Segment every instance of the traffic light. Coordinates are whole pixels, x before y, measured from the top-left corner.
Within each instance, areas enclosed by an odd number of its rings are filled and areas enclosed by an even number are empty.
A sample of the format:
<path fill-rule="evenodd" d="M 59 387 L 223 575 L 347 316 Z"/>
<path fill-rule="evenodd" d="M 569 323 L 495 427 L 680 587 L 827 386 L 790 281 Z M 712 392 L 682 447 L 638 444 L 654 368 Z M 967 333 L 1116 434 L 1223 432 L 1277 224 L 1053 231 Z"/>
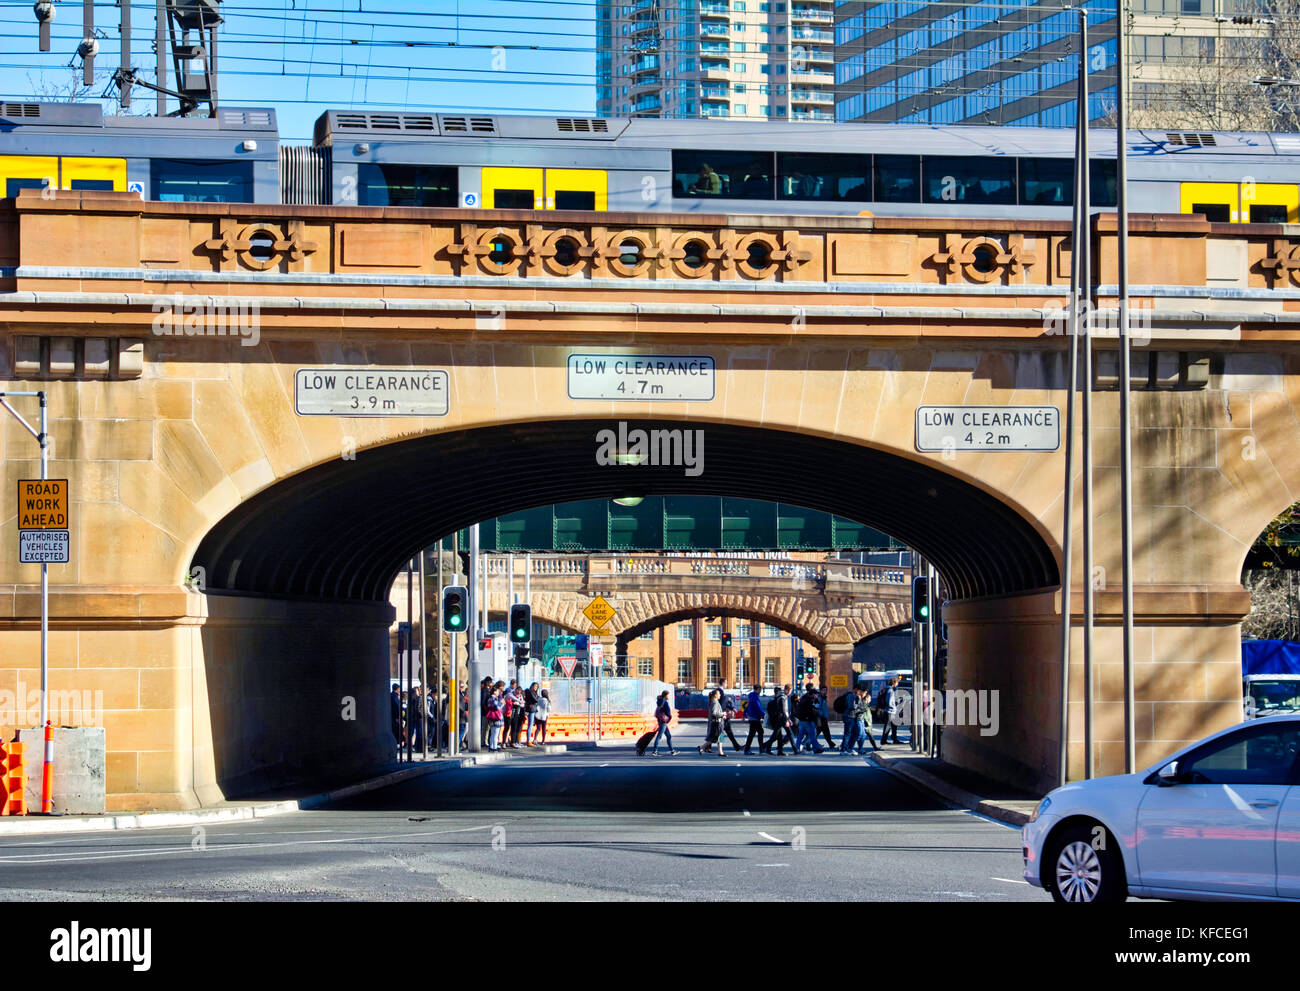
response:
<path fill-rule="evenodd" d="M 529 644 L 532 639 L 531 610 L 530 606 L 526 604 L 515 604 L 510 607 L 509 618 L 509 633 L 511 642 L 517 644 Z"/>
<path fill-rule="evenodd" d="M 466 631 L 468 612 L 468 589 L 463 586 L 448 586 L 443 589 L 442 610 L 442 628 L 444 632 L 455 633 Z"/>
<path fill-rule="evenodd" d="M 807 658 L 805 661 L 807 677 L 812 678 L 816 676 L 816 658 Z"/>
<path fill-rule="evenodd" d="M 913 579 L 912 596 L 912 604 L 913 622 L 920 624 L 928 623 L 931 619 L 930 580 L 923 576 Z"/>
<path fill-rule="evenodd" d="M 529 644 L 515 644 L 514 649 L 514 655 L 513 659 L 516 666 L 522 666 L 528 663 L 530 658 Z"/>
<path fill-rule="evenodd" d="M 804 665 L 802 660 L 795 665 L 795 681 L 796 685 L 804 678 Z"/>
<path fill-rule="evenodd" d="M 723 632 L 721 635 L 721 645 L 726 648 L 730 648 L 732 645 L 732 634 L 729 632 Z"/>

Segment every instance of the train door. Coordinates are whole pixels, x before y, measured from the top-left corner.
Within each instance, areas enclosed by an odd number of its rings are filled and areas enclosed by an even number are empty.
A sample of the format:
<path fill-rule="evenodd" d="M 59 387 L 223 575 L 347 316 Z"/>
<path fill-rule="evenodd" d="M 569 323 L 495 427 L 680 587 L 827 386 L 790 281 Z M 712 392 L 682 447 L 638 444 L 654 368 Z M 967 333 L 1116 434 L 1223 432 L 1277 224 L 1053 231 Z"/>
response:
<path fill-rule="evenodd" d="M 543 209 L 544 170 L 539 168 L 483 167 L 482 172 L 482 198 L 484 209 Z"/>
<path fill-rule="evenodd" d="M 1210 222 L 1239 222 L 1239 191 L 1238 184 L 1234 182 L 1186 182 L 1181 184 L 1181 212 L 1185 214 L 1192 213 L 1202 213 Z"/>
<path fill-rule="evenodd" d="M 546 169 L 545 174 L 545 209 L 605 211 L 607 207 L 607 173 L 603 170 L 573 169 Z"/>
<path fill-rule="evenodd" d="M 1275 184 L 1243 183 L 1241 187 L 1241 222 L 1260 223 L 1295 223 L 1300 220 L 1300 188 L 1293 184 Z"/>
<path fill-rule="evenodd" d="M 91 190 L 126 191 L 126 164 L 124 159 L 70 157 L 62 157 L 61 162 L 61 188 L 73 190 Z"/>
<path fill-rule="evenodd" d="M 59 165 L 58 158 L 54 156 L 0 156 L 0 197 L 15 197 L 21 189 L 59 188 Z"/>

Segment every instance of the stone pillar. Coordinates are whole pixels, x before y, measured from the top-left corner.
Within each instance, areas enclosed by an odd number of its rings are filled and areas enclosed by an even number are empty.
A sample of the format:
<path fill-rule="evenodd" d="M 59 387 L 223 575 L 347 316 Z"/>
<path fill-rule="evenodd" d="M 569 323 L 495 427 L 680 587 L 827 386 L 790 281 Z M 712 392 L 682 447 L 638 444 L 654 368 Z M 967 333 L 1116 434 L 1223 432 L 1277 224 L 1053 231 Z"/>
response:
<path fill-rule="evenodd" d="M 960 693 L 964 719 L 951 699 L 942 738 L 942 758 L 1008 783 L 1042 793 L 1057 785 L 1060 702 L 1060 599 L 1058 591 L 949 603 L 944 609 L 950 635 L 946 690 Z M 1134 672 L 1136 763 L 1139 769 L 1194 741 L 1241 720 L 1239 618 L 1249 610 L 1249 594 L 1240 586 L 1138 586 L 1135 591 Z M 1120 591 L 1116 589 L 1097 593 L 1094 635 L 1094 762 L 1097 777 L 1124 773 L 1124 728 Z M 1084 708 L 1082 590 L 1076 586 L 1072 598 L 1072 638 L 1070 664 L 1069 779 L 1081 779 L 1084 767 Z"/>
<path fill-rule="evenodd" d="M 826 642 L 820 647 L 821 659 L 817 682 L 824 682 L 828 687 L 828 696 L 832 698 L 853 685 L 853 678 L 851 664 L 854 647 L 853 640 L 846 627 L 837 624 L 829 633 Z M 846 679 L 843 685 L 832 681 L 832 677 Z"/>

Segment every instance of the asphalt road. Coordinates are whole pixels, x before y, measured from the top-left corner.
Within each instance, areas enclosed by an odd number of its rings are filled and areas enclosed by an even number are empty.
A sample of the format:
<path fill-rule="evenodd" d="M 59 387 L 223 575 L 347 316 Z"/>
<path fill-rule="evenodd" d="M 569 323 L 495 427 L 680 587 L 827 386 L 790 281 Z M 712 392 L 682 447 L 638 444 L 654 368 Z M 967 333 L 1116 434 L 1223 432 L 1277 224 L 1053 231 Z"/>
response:
<path fill-rule="evenodd" d="M 302 900 L 479 899 L 596 900 L 1043 900 L 1045 895 L 1020 881 L 1019 831 L 961 811 L 944 808 L 899 780 L 855 757 L 721 758 L 684 753 L 675 758 L 636 758 L 628 748 L 604 748 L 592 752 L 529 758 L 429 775 L 322 809 L 233 824 L 0 840 L 0 900 Z"/>

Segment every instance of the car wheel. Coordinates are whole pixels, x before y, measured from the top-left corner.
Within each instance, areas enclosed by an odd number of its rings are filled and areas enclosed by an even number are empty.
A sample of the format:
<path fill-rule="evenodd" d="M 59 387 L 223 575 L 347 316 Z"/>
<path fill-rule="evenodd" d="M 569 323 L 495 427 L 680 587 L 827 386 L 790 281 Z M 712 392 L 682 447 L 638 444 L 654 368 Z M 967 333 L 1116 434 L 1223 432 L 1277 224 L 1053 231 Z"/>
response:
<path fill-rule="evenodd" d="M 1123 901 L 1127 894 L 1122 859 L 1114 847 L 1114 840 L 1108 831 L 1104 833 L 1104 843 L 1099 849 L 1095 844 L 1095 825 L 1078 825 L 1065 830 L 1050 843 L 1050 854 L 1044 861 L 1044 885 L 1050 891 L 1054 901 L 1069 903 L 1110 903 Z"/>

